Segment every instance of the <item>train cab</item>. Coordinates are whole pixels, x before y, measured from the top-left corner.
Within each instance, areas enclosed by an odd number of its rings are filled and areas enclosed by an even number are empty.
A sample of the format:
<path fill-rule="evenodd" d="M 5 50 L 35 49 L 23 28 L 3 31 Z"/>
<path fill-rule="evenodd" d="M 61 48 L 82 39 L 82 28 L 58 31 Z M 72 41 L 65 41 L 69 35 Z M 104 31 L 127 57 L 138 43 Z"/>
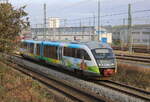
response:
<path fill-rule="evenodd" d="M 92 53 L 94 57 L 98 67 L 99 67 L 100 73 L 107 77 L 107 76 L 111 76 L 115 74 L 117 72 L 117 68 L 116 59 L 112 49 L 108 44 L 101 43 L 95 42 L 88 44 L 88 46 L 91 50 Z"/>

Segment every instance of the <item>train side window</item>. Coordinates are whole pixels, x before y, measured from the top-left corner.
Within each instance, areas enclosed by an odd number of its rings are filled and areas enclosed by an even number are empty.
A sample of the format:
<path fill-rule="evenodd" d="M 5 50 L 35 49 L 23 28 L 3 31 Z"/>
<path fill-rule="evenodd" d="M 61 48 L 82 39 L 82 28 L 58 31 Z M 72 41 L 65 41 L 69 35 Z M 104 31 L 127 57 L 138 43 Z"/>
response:
<path fill-rule="evenodd" d="M 76 57 L 76 48 L 72 48 L 72 57 Z"/>
<path fill-rule="evenodd" d="M 29 54 L 30 50 L 30 43 L 27 43 L 27 51 Z"/>
<path fill-rule="evenodd" d="M 40 44 L 37 44 L 36 49 L 36 55 L 39 55 L 40 57 Z"/>
<path fill-rule="evenodd" d="M 76 53 L 77 51 L 76 58 L 82 59 L 82 49 L 77 49 Z"/>
<path fill-rule="evenodd" d="M 64 56 L 75 57 L 76 55 L 76 50 L 77 49 L 73 48 L 64 47 Z"/>
<path fill-rule="evenodd" d="M 55 46 L 51 46 L 45 45 L 44 48 L 44 56 L 47 57 L 54 59 L 58 59 L 57 52 L 57 47 Z"/>
<path fill-rule="evenodd" d="M 86 60 L 91 60 L 91 59 L 88 53 L 83 49 L 78 49 L 77 52 L 77 58 L 83 59 L 81 58 L 84 58 Z"/>
<path fill-rule="evenodd" d="M 48 56 L 49 52 L 48 54 L 49 50 L 48 52 L 48 46 L 46 44 L 44 47 L 44 56 L 46 57 L 50 57 Z"/>
<path fill-rule="evenodd" d="M 32 43 L 30 43 L 29 50 L 30 53 L 34 53 L 34 44 Z"/>
<path fill-rule="evenodd" d="M 24 43 L 24 48 L 27 49 L 27 43 Z"/>
<path fill-rule="evenodd" d="M 85 60 L 91 60 L 90 56 L 88 54 L 85 50 L 76 48 L 70 48 L 64 47 L 64 56 L 67 56 L 81 59 L 84 57 Z"/>
<path fill-rule="evenodd" d="M 71 49 L 66 47 L 64 47 L 64 56 L 70 56 L 71 54 Z"/>
<path fill-rule="evenodd" d="M 47 57 L 47 48 L 46 47 L 48 46 L 44 46 L 44 57 Z"/>
<path fill-rule="evenodd" d="M 50 57 L 54 59 L 58 59 L 57 52 L 57 48 L 59 47 L 53 46 L 49 46 L 50 48 L 49 47 L 50 52 L 49 50 Z"/>
<path fill-rule="evenodd" d="M 88 53 L 84 50 L 83 51 L 84 59 L 87 60 L 91 60 L 91 59 Z"/>
<path fill-rule="evenodd" d="M 27 45 L 25 44 L 27 43 L 23 42 L 20 44 L 20 48 L 24 48 L 25 49 Z"/>

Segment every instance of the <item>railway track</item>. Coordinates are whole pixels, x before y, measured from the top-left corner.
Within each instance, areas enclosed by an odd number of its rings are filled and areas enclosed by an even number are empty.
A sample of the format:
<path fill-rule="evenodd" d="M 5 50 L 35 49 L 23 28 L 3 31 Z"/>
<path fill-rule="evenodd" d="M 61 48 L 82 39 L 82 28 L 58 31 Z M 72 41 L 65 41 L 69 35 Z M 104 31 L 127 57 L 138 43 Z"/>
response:
<path fill-rule="evenodd" d="M 127 94 L 134 97 L 139 98 L 146 101 L 146 102 L 150 102 L 150 92 L 142 90 L 143 89 L 140 89 L 126 85 L 116 82 L 108 80 L 106 81 L 95 82 L 96 84 L 104 86 L 113 90 L 115 90 L 119 92 L 121 92 L 125 94 Z"/>
<path fill-rule="evenodd" d="M 21 64 L 21 67 L 23 67 L 25 68 L 21 68 L 19 67 L 17 70 L 19 70 L 24 73 L 31 76 L 32 77 L 38 80 L 43 83 L 49 87 L 51 87 L 55 89 L 56 90 L 57 90 L 62 93 L 74 100 L 81 102 L 95 102 L 97 101 L 104 102 L 107 100 L 103 100 L 88 94 L 79 90 L 75 89 L 70 86 L 65 85 L 65 84 L 58 81 L 50 78 L 47 76 L 50 76 L 45 74 L 45 73 L 38 72 L 34 70 L 30 70 L 33 68 L 26 68 L 23 64 L 23 66 Z M 120 92 L 129 96 L 130 96 L 140 99 L 145 101 L 143 102 L 150 102 L 150 92 L 146 92 L 146 91 L 129 86 L 118 83 L 111 81 L 102 81 L 98 82 L 94 82 L 95 84 L 105 87 L 109 89 L 113 89 L 112 90 Z M 19 65 L 20 67 L 20 63 Z M 91 83 L 93 83 L 92 81 Z"/>
<path fill-rule="evenodd" d="M 74 101 L 76 102 L 114 102 L 109 100 L 109 101 L 107 99 L 103 99 L 100 97 L 96 97 L 87 93 L 83 92 L 65 84 L 57 80 L 50 77 L 49 76 L 49 75 L 38 71 L 26 66 L 19 63 L 14 63 L 17 65 L 13 66 L 15 65 L 12 66 L 11 63 L 6 63 L 8 64 L 14 68 L 19 71 L 37 80 L 48 87 L 53 89 L 58 92 L 62 94 L 73 101 L 74 102 Z M 13 62 L 13 63 L 15 62 L 11 60 L 13 59 L 9 59 L 9 62 Z M 21 59 L 23 59 L 19 56 L 16 56 Z"/>
<path fill-rule="evenodd" d="M 149 49 L 145 47 L 140 47 L 142 48 L 138 47 L 140 48 L 136 47 L 133 47 L 133 51 L 139 53 L 150 53 L 150 49 Z M 113 47 L 115 46 L 111 47 L 115 50 L 126 51 L 130 50 L 128 49 L 130 48 L 124 47 L 123 46 L 123 50 L 121 47 Z"/>
<path fill-rule="evenodd" d="M 150 63 L 150 57 L 146 56 L 148 57 L 144 56 L 138 56 L 130 55 L 126 55 L 116 54 L 116 58 L 119 59 L 124 60 L 137 61 L 141 62 Z"/>

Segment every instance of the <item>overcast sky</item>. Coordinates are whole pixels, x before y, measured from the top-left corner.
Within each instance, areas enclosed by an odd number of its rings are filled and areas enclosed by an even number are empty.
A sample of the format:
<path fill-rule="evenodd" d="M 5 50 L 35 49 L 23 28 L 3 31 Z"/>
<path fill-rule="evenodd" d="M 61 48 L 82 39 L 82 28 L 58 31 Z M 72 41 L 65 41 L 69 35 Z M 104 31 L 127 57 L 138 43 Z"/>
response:
<path fill-rule="evenodd" d="M 30 20 L 32 23 L 33 24 L 37 23 L 41 23 L 43 19 L 43 4 L 46 3 L 47 5 L 47 17 L 58 17 L 68 19 L 73 19 L 87 17 L 95 15 L 97 15 L 97 1 L 99 0 L 10 0 L 15 7 L 19 7 L 23 5 L 27 5 L 26 10 L 29 14 Z M 118 13 L 127 12 L 128 8 L 128 4 L 131 3 L 132 7 L 132 11 L 148 9 L 150 9 L 150 0 L 100 0 L 101 2 L 101 15 L 106 15 Z M 119 19 L 123 17 L 124 16 L 126 17 L 127 15 L 121 15 L 123 16 L 118 16 L 114 17 L 114 16 L 107 17 L 108 19 L 112 19 L 117 18 Z M 133 15 L 139 17 L 144 15 L 149 16 L 150 14 L 150 12 L 146 13 Z"/>

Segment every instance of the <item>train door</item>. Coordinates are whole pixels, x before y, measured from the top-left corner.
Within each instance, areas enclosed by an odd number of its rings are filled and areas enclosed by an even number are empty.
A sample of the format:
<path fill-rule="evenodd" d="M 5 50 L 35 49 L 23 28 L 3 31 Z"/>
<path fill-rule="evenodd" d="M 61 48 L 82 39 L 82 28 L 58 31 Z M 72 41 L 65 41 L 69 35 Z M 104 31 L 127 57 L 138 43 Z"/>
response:
<path fill-rule="evenodd" d="M 29 52 L 30 49 L 30 43 L 27 43 L 27 55 L 30 51 Z"/>
<path fill-rule="evenodd" d="M 35 56 L 37 51 L 36 50 L 37 45 L 38 44 L 34 43 L 34 54 Z"/>
<path fill-rule="evenodd" d="M 63 48 L 62 47 L 58 47 L 57 54 L 58 54 L 58 58 L 60 61 L 62 65 L 62 60 L 63 52 Z"/>
<path fill-rule="evenodd" d="M 40 45 L 40 56 L 43 57 L 44 53 L 44 46 L 43 41 Z"/>

